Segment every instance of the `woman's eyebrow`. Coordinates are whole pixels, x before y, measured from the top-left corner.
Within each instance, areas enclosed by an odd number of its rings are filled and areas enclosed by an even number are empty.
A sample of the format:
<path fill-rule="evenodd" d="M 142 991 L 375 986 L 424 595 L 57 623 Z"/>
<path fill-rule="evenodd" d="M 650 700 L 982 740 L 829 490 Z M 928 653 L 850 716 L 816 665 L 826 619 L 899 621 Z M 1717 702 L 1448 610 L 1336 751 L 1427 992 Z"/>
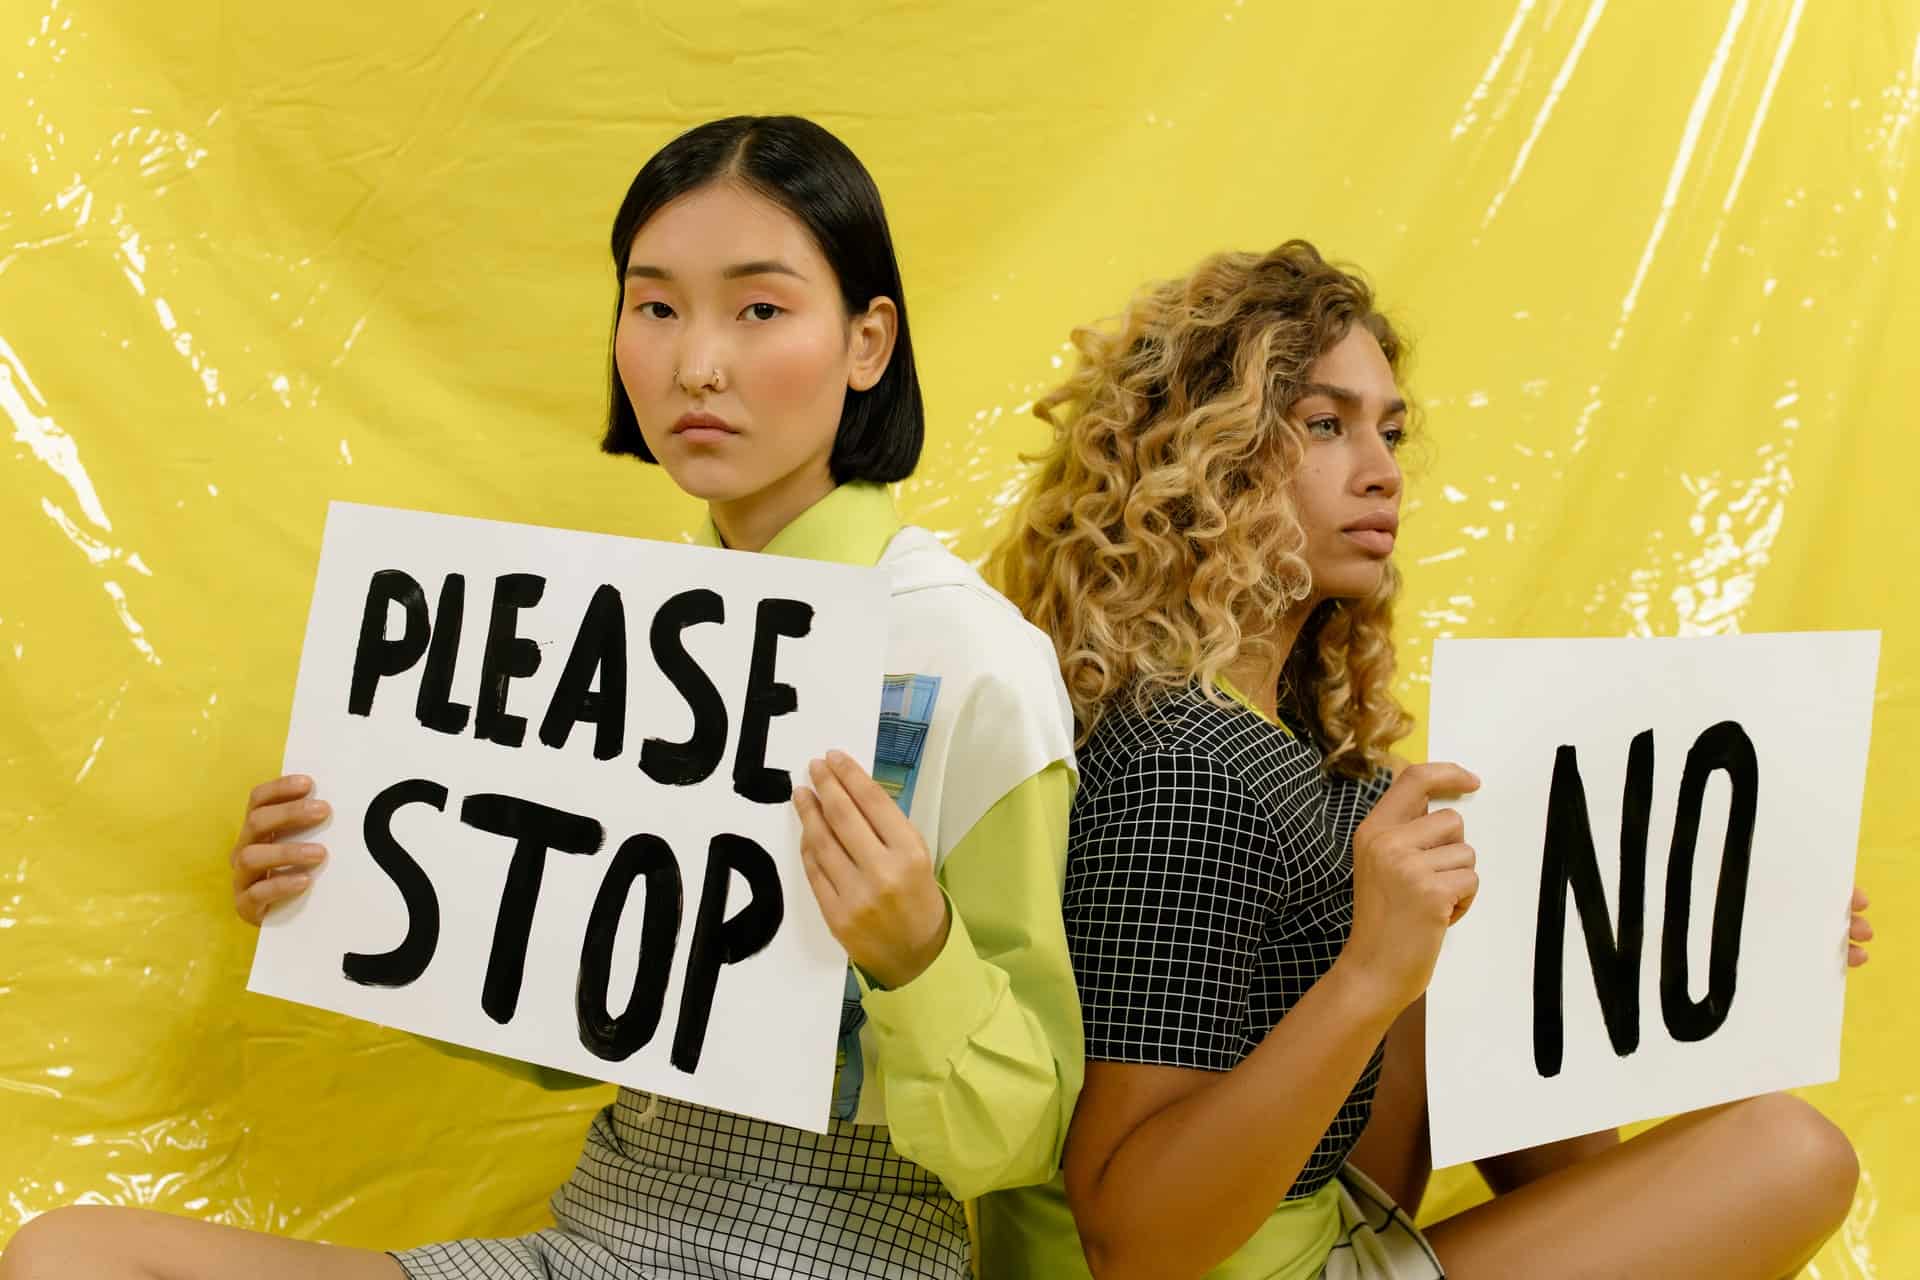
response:
<path fill-rule="evenodd" d="M 808 278 L 791 266 L 777 259 L 765 259 L 743 262 L 726 267 L 722 273 L 723 278 L 731 280 L 759 275 L 774 274 L 788 275 L 804 281 Z M 633 263 L 626 266 L 625 279 L 649 279 L 669 281 L 674 279 L 673 274 L 665 268 L 649 264 Z"/>
<path fill-rule="evenodd" d="M 725 279 L 735 279 L 757 275 L 774 274 L 784 274 L 804 281 L 806 277 L 796 269 L 782 261 L 775 259 L 765 259 L 746 262 L 727 267 L 722 274 Z"/>
<path fill-rule="evenodd" d="M 1362 395 L 1354 390 L 1333 384 L 1314 382 L 1307 382 L 1300 387 L 1297 400 L 1317 395 L 1330 399 L 1344 408 L 1357 409 L 1363 401 Z M 1405 412 L 1407 405 L 1404 399 L 1397 396 L 1386 403 L 1383 416 L 1390 416 Z"/>

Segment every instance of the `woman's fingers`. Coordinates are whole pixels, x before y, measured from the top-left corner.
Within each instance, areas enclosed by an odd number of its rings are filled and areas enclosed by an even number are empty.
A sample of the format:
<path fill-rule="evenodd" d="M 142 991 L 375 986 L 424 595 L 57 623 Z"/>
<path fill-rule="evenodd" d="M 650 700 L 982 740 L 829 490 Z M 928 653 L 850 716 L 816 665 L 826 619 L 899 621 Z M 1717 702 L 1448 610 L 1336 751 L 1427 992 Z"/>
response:
<path fill-rule="evenodd" d="M 280 836 L 307 829 L 323 821 L 330 815 L 331 809 L 325 801 L 307 798 L 269 804 L 249 810 L 237 846 L 272 843 Z"/>
<path fill-rule="evenodd" d="M 1480 782 L 1476 776 L 1459 765 L 1450 763 L 1413 764 L 1401 772 L 1375 806 L 1368 819 L 1378 816 L 1382 824 L 1397 825 L 1426 814 L 1430 801 L 1436 798 L 1466 795 L 1478 789 Z"/>
<path fill-rule="evenodd" d="M 832 892 L 836 904 L 850 891 L 858 871 L 825 814 L 819 795 L 804 787 L 797 787 L 792 798 L 802 823 L 802 860 L 809 870 L 810 881 L 817 874 Z"/>
<path fill-rule="evenodd" d="M 252 789 L 239 835 L 229 856 L 236 912 L 249 923 L 259 925 L 272 907 L 305 891 L 312 885 L 313 871 L 325 861 L 326 849 L 316 842 L 280 843 L 280 838 L 315 826 L 330 816 L 331 807 L 312 796 L 314 780 L 306 775 L 290 774 L 259 784 Z"/>
<path fill-rule="evenodd" d="M 1426 864 L 1433 872 L 1443 872 L 1475 868 L 1478 856 L 1472 846 L 1464 843 L 1456 843 L 1429 850 L 1425 856 Z"/>
<path fill-rule="evenodd" d="M 1869 953 L 1861 944 L 1872 940 L 1875 935 L 1870 922 L 1861 913 L 1868 909 L 1870 902 L 1865 892 L 1857 885 L 1853 888 L 1850 904 L 1848 959 L 1848 968 L 1856 968 L 1868 963 Z"/>
<path fill-rule="evenodd" d="M 305 775 L 294 774 L 280 777 L 257 785 L 249 794 L 247 805 L 248 813 L 260 807 L 303 798 L 312 791 L 313 780 Z"/>
<path fill-rule="evenodd" d="M 815 797 L 828 825 L 848 858 L 857 866 L 873 861 L 882 849 L 882 842 L 836 772 L 824 761 L 817 760 L 810 763 L 809 772 Z"/>
<path fill-rule="evenodd" d="M 327 856 L 324 846 L 316 844 L 258 844 L 241 847 L 233 857 L 233 886 L 237 892 L 245 889 L 257 881 L 270 876 L 313 872 L 324 862 Z"/>
<path fill-rule="evenodd" d="M 840 895 L 822 866 L 810 842 L 803 842 L 801 849 L 803 868 L 824 918 L 830 923 L 839 918 L 841 907 Z"/>
<path fill-rule="evenodd" d="M 1875 937 L 1872 926 L 1862 913 L 1870 907 L 1870 900 L 1864 891 L 1857 885 L 1853 888 L 1850 903 L 1848 962 L 1848 968 L 1856 968 L 1868 962 L 1869 954 L 1866 949 L 1858 944 L 1870 941 Z"/>
<path fill-rule="evenodd" d="M 828 753 L 825 763 L 858 808 L 881 843 L 890 847 L 910 842 L 911 824 L 894 798 L 864 769 L 848 755 L 837 750 Z"/>
<path fill-rule="evenodd" d="M 236 894 L 236 904 L 242 916 L 252 923 L 259 924 L 272 907 L 305 891 L 312 883 L 311 873 L 297 872 L 292 874 L 269 876 L 258 880 Z"/>
<path fill-rule="evenodd" d="M 1432 849 L 1462 841 L 1465 836 L 1465 821 L 1457 810 L 1443 807 L 1407 822 L 1403 829 L 1414 841 L 1418 848 Z"/>
<path fill-rule="evenodd" d="M 1479 878 L 1476 872 L 1468 867 L 1440 872 L 1436 877 L 1438 884 L 1452 900 L 1453 904 L 1448 924 L 1455 923 L 1467 913 L 1476 897 L 1479 886 Z"/>
<path fill-rule="evenodd" d="M 249 880 L 282 867 L 309 870 L 321 864 L 326 858 L 325 845 L 313 843 L 274 843 L 249 845 L 241 848 L 235 858 L 236 871 L 249 874 Z"/>

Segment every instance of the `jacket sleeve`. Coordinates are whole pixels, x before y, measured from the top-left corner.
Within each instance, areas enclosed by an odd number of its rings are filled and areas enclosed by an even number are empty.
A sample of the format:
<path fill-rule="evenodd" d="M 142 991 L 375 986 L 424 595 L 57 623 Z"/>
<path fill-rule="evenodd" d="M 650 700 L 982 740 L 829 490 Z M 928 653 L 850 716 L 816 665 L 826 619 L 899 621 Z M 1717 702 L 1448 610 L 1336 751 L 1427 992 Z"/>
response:
<path fill-rule="evenodd" d="M 951 848 L 939 874 L 952 911 L 946 946 L 927 970 L 898 990 L 864 989 L 863 1004 L 876 1037 L 878 1065 L 893 1143 L 902 1154 L 935 1172 L 957 1199 L 1050 1180 L 1057 1167 L 1084 1072 L 1080 1009 L 1060 911 L 1068 822 L 1075 776 L 1069 763 L 1057 760 L 1007 793 Z"/>

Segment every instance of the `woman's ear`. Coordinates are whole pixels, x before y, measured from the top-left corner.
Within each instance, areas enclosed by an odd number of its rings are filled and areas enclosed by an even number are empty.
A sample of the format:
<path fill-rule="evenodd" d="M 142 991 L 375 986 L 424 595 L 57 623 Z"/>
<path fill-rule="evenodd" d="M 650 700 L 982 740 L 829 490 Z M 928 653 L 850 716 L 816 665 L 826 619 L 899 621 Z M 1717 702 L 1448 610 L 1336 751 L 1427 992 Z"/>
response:
<path fill-rule="evenodd" d="M 853 317 L 850 324 L 848 387 L 855 391 L 867 391 L 877 384 L 888 367 L 898 333 L 898 309 L 889 297 L 877 297 L 871 301 L 867 310 Z"/>

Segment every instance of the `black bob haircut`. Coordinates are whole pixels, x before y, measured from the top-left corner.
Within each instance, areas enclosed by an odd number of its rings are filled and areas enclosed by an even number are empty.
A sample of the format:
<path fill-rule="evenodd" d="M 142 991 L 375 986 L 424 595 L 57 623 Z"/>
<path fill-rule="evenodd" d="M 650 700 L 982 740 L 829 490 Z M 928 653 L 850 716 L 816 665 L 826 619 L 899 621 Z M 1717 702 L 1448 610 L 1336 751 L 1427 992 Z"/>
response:
<path fill-rule="evenodd" d="M 917 464 L 924 440 L 924 405 L 912 349 L 902 283 L 880 194 L 869 173 L 846 145 L 820 125 L 796 116 L 734 116 L 705 123 L 675 138 L 652 157 L 635 177 L 614 220 L 610 241 L 616 280 L 615 329 L 624 299 L 624 277 L 632 241 L 647 221 L 669 202 L 716 181 L 736 181 L 785 209 L 806 227 L 836 275 L 848 316 L 865 311 L 874 297 L 889 297 L 897 311 L 898 329 L 890 362 L 877 383 L 865 392 L 849 389 L 828 464 L 834 481 L 891 482 L 908 478 Z M 645 442 L 612 356 L 610 338 L 608 422 L 602 449 L 657 462 Z"/>

